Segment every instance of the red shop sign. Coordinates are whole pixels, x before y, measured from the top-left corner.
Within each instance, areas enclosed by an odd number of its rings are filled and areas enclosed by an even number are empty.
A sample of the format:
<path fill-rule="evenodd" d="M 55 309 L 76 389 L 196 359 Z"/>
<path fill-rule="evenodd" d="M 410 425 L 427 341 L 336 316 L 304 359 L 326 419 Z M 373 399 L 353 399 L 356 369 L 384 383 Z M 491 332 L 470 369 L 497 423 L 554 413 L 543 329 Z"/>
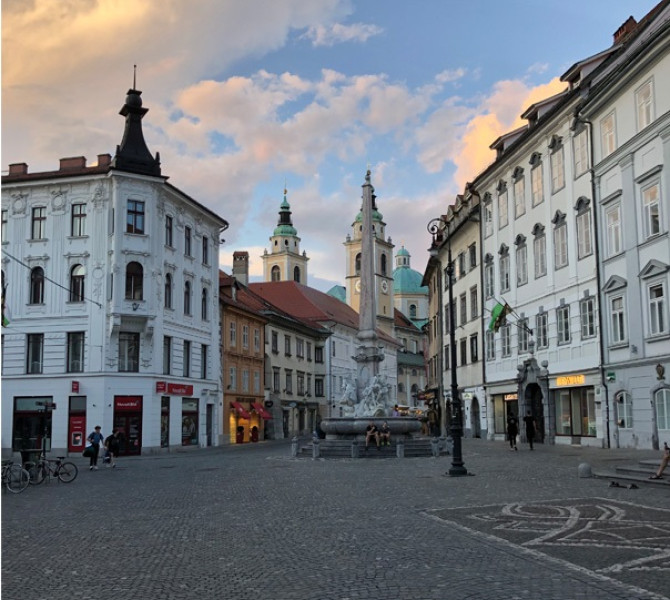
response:
<path fill-rule="evenodd" d="M 156 393 L 165 393 L 167 388 L 167 385 L 165 381 L 157 381 L 156 384 Z"/>
<path fill-rule="evenodd" d="M 193 396 L 193 385 L 179 384 L 173 383 L 169 383 L 167 387 L 168 394 L 179 396 Z"/>
<path fill-rule="evenodd" d="M 142 406 L 142 397 L 115 397 L 115 411 L 136 411 L 141 410 Z"/>

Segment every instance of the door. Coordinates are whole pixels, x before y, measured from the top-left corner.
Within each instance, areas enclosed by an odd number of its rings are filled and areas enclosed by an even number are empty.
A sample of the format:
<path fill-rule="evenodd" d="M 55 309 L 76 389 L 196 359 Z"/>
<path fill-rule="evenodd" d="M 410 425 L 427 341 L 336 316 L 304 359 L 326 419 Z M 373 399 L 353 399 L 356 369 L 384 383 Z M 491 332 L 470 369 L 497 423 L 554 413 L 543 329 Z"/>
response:
<path fill-rule="evenodd" d="M 540 387 L 536 384 L 530 384 L 526 389 L 525 393 L 526 401 L 526 405 L 530 407 L 531 413 L 534 418 L 536 428 L 534 441 L 538 443 L 543 443 L 545 435 L 544 413 L 543 396 Z"/>
<path fill-rule="evenodd" d="M 141 415 L 125 414 L 117 414 L 114 419 L 114 426 L 119 432 L 119 454 L 122 456 L 133 455 L 137 455 L 141 454 Z"/>
<path fill-rule="evenodd" d="M 471 407 L 472 434 L 474 438 L 480 438 L 481 436 L 480 410 L 479 403 L 477 397 L 472 399 Z"/>
<path fill-rule="evenodd" d="M 212 436 L 213 414 L 213 404 L 207 404 L 206 409 L 206 431 L 207 445 L 208 447 L 212 446 Z"/>

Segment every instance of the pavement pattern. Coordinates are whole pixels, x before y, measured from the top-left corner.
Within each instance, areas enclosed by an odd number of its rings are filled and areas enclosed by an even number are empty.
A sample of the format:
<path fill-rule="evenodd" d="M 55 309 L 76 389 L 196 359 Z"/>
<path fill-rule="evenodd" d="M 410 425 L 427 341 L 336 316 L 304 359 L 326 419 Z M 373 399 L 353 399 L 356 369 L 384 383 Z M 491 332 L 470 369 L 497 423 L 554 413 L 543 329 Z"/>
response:
<path fill-rule="evenodd" d="M 52 481 L 17 495 L 2 492 L 2 600 L 248 599 L 289 600 L 444 600 L 449 599 L 542 600 L 661 600 L 670 598 L 670 495 L 664 487 L 610 488 L 607 480 L 578 477 L 578 464 L 585 462 L 602 469 L 658 457 L 658 452 L 538 445 L 511 453 L 504 442 L 466 439 L 463 443 L 464 466 L 475 476 L 447 477 L 451 457 L 372 460 L 291 458 L 289 442 L 271 442 L 121 459 L 119 469 L 87 470 L 84 459 L 74 459 L 80 466 L 79 478 L 69 484 Z"/>

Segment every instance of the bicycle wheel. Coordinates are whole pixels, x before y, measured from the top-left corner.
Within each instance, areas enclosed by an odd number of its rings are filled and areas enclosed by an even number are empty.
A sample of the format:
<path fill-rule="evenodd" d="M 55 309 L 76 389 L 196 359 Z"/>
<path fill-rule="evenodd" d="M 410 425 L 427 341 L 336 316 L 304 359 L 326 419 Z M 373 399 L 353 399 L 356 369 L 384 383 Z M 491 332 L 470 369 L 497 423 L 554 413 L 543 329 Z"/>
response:
<path fill-rule="evenodd" d="M 78 473 L 78 468 L 74 463 L 70 462 L 62 462 L 57 468 L 57 475 L 60 481 L 67 483 L 71 482 L 77 477 Z"/>
<path fill-rule="evenodd" d="M 26 462 L 24 465 L 24 469 L 28 472 L 29 476 L 29 483 L 32 485 L 38 485 L 42 483 L 46 478 L 47 474 L 46 466 L 42 463 Z"/>
<path fill-rule="evenodd" d="M 8 467 L 6 483 L 6 486 L 9 491 L 13 493 L 20 493 L 28 486 L 30 477 L 27 471 L 18 464 L 13 464 Z"/>

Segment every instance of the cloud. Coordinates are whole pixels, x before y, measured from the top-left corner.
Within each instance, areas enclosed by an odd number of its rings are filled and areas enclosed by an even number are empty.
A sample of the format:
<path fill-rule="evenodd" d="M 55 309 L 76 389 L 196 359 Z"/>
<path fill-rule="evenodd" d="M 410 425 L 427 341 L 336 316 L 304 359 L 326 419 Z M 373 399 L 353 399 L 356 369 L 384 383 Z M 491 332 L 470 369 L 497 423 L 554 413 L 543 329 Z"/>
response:
<path fill-rule="evenodd" d="M 311 41 L 313 46 L 332 46 L 339 43 L 352 42 L 357 42 L 362 43 L 366 41 L 371 37 L 382 33 L 383 29 L 378 26 L 360 23 L 356 23 L 349 25 L 345 25 L 338 22 L 328 26 L 320 24 L 310 27 L 303 37 Z"/>

